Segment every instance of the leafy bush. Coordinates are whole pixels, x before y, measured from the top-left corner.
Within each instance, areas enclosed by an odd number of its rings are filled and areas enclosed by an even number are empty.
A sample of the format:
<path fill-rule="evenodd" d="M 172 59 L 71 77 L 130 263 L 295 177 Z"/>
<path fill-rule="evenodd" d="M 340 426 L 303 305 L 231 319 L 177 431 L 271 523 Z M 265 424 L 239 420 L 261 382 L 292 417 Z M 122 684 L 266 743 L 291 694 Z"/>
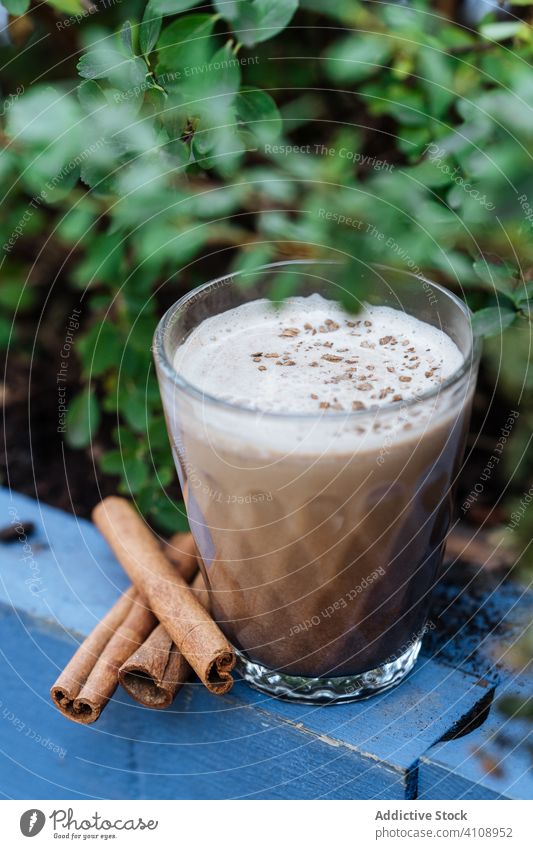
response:
<path fill-rule="evenodd" d="M 26 37 L 30 68 L 15 46 L 5 48 L 7 77 L 0 168 L 9 203 L 0 227 L 4 284 L 0 297 L 0 344 L 8 344 L 13 313 L 32 306 L 62 280 L 78 295 L 83 329 L 75 344 L 81 367 L 80 394 L 69 399 L 67 439 L 77 449 L 91 445 L 106 428 L 115 444 L 98 458 L 102 472 L 119 476 L 121 490 L 133 492 L 140 508 L 164 529 L 175 529 L 178 519 L 172 498 L 161 498 L 175 477 L 150 355 L 151 337 L 161 310 L 189 288 L 231 268 L 250 267 L 279 257 L 348 255 L 364 262 L 378 261 L 421 272 L 461 293 L 473 309 L 478 332 L 493 336 L 485 361 L 513 407 L 519 386 L 532 386 L 528 369 L 533 255 L 533 178 L 530 163 L 533 117 L 531 5 L 521 0 L 506 21 L 492 13 L 470 29 L 421 0 L 406 5 L 339 0 L 328 7 L 316 0 L 218 0 L 200 5 L 192 0 L 108 3 L 92 15 L 76 0 L 65 0 L 35 7 L 11 23 L 14 35 Z M 33 258 L 56 245 L 63 260 L 48 286 L 32 287 Z M 533 407 L 522 390 L 513 446 L 527 443 L 533 423 Z M 20 16 L 30 5 L 24 0 L 2 0 L 11 14 Z M 532 467 L 522 457 L 515 493 L 525 486 Z M 347 299 L 361 294 L 361 281 L 346 279 Z M 533 519 L 526 517 L 517 532 L 527 538 Z M 278 279 L 277 295 L 288 293 L 286 278 Z"/>

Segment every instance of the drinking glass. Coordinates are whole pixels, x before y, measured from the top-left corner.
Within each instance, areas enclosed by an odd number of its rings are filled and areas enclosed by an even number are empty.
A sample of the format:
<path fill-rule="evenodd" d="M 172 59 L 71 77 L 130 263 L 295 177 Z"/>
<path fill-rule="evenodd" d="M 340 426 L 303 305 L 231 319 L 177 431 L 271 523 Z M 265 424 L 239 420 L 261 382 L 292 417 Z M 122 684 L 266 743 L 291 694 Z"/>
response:
<path fill-rule="evenodd" d="M 187 381 L 173 366 L 176 350 L 204 320 L 258 298 L 270 297 L 276 279 L 292 280 L 293 297 L 317 293 L 333 301 L 343 289 L 338 263 L 295 260 L 218 278 L 186 294 L 166 312 L 156 330 L 154 344 L 155 361 L 170 440 L 213 616 L 236 650 L 240 675 L 254 687 L 277 697 L 316 702 L 362 699 L 399 683 L 415 665 L 427 624 L 429 598 L 438 575 L 452 512 L 453 491 L 464 449 L 479 358 L 479 344 L 473 336 L 469 308 L 444 287 L 409 273 L 383 267 L 354 267 L 353 274 L 362 276 L 365 303 L 403 311 L 447 333 L 462 352 L 463 362 L 454 374 L 415 397 L 361 410 L 289 413 L 256 410 L 243 399 L 233 404 L 209 395 Z M 224 391 L 239 396 L 230 367 Z"/>

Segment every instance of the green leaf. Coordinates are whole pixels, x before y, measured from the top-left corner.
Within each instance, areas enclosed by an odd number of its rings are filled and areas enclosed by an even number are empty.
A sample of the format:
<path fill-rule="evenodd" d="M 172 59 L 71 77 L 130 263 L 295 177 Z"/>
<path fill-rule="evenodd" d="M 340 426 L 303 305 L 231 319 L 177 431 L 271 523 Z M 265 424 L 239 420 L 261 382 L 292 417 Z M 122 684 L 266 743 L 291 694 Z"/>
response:
<path fill-rule="evenodd" d="M 448 109 L 457 97 L 454 90 L 454 59 L 437 49 L 421 48 L 417 61 L 417 68 L 421 79 L 417 80 L 421 87 L 425 90 L 430 112 L 430 114 L 439 118 L 445 115 Z"/>
<path fill-rule="evenodd" d="M 83 448 L 90 444 L 98 428 L 100 420 L 100 411 L 97 399 L 93 390 L 87 388 L 80 393 L 69 403 L 66 418 L 66 441 L 72 448 Z"/>
<path fill-rule="evenodd" d="M 213 55 L 206 74 L 202 77 L 202 85 L 205 86 L 205 94 L 211 97 L 223 98 L 232 100 L 239 90 L 241 79 L 240 63 L 233 53 L 229 44 L 227 44 Z"/>
<path fill-rule="evenodd" d="M 514 269 L 506 264 L 497 265 L 482 259 L 473 263 L 473 268 L 478 278 L 492 291 L 496 290 L 506 295 L 511 298 L 515 298 L 513 288 L 516 281 L 514 275 Z"/>
<path fill-rule="evenodd" d="M 96 324 L 78 341 L 78 349 L 84 368 L 84 372 L 87 376 L 91 375 L 98 376 L 110 368 L 116 367 L 120 360 L 122 352 L 122 344 L 116 328 L 110 321 L 105 320 Z"/>
<path fill-rule="evenodd" d="M 77 266 L 73 273 L 73 279 L 76 287 L 83 288 L 95 282 L 115 282 L 120 274 L 121 265 L 125 250 L 124 236 L 121 232 L 112 234 L 101 233 L 92 239 L 86 256 Z"/>
<path fill-rule="evenodd" d="M 155 416 L 148 422 L 147 437 L 148 445 L 151 451 L 156 451 L 160 449 L 168 450 L 169 446 L 169 439 L 165 420 L 164 416 Z"/>
<path fill-rule="evenodd" d="M 170 533 L 179 532 L 185 532 L 189 530 L 189 526 L 186 511 L 182 502 L 174 503 L 168 500 L 163 493 L 158 493 L 158 497 L 152 501 L 149 512 L 154 521 L 161 529 Z"/>
<path fill-rule="evenodd" d="M 520 304 L 531 301 L 533 298 L 533 281 L 530 280 L 520 285 L 516 292 L 516 296 Z"/>
<path fill-rule="evenodd" d="M 4 350 L 7 349 L 8 345 L 13 343 L 14 337 L 14 329 L 12 321 L 0 314 L 0 350 Z"/>
<path fill-rule="evenodd" d="M 107 108 L 108 104 L 103 89 L 95 80 L 89 79 L 80 84 L 77 88 L 77 96 L 80 103 L 87 113 L 91 114 L 96 111 Z"/>
<path fill-rule="evenodd" d="M 503 41 L 515 36 L 524 26 L 523 22 L 519 20 L 517 21 L 504 21 L 484 24 L 480 28 L 480 33 L 483 37 L 493 41 Z"/>
<path fill-rule="evenodd" d="M 243 4 L 242 0 L 213 0 L 213 4 L 217 12 L 225 19 L 230 21 L 236 19 L 239 14 L 239 10 L 242 8 Z"/>
<path fill-rule="evenodd" d="M 121 394 L 119 400 L 119 408 L 127 423 L 132 429 L 140 433 L 145 431 L 148 414 L 145 392 L 141 389 L 134 387 L 129 387 L 126 389 L 121 387 Z"/>
<path fill-rule="evenodd" d="M 249 47 L 272 38 L 288 25 L 298 7 L 298 0 L 251 0 L 251 2 L 223 2 L 223 0 L 215 0 L 214 6 L 222 16 L 230 22 L 235 33 L 241 43 Z"/>
<path fill-rule="evenodd" d="M 196 227 L 189 232 L 182 234 L 174 227 L 153 227 L 146 227 L 138 234 L 136 250 L 140 258 L 150 267 L 154 265 L 160 267 L 162 261 L 171 262 L 176 267 L 183 265 L 196 255 L 204 245 L 208 235 L 206 228 Z"/>
<path fill-rule="evenodd" d="M 259 89 L 245 88 L 236 96 L 235 109 L 238 117 L 261 142 L 266 143 L 273 141 L 280 136 L 282 128 L 282 119 L 274 100 L 265 92 Z"/>
<path fill-rule="evenodd" d="M 199 0 L 150 0 L 145 14 L 167 16 L 179 13 L 189 9 L 198 4 Z"/>
<path fill-rule="evenodd" d="M 113 176 L 110 172 L 109 165 L 105 167 L 100 162 L 87 159 L 82 165 L 80 171 L 80 180 L 92 189 L 93 196 L 108 196 L 112 194 L 114 186 Z"/>
<path fill-rule="evenodd" d="M 131 22 L 128 20 L 123 23 L 119 34 L 121 43 L 125 49 L 128 56 L 134 56 L 133 35 Z"/>
<path fill-rule="evenodd" d="M 377 81 L 368 82 L 362 90 L 368 100 L 368 107 L 371 114 L 376 115 L 389 114 L 401 123 L 416 127 L 421 127 L 427 136 L 429 133 L 428 126 L 427 107 L 423 93 L 417 88 L 407 88 L 404 84 L 396 83 L 384 87 L 381 76 Z M 403 126 L 398 143 L 399 147 L 404 131 Z"/>
<path fill-rule="evenodd" d="M 153 51 L 161 32 L 162 20 L 161 16 L 152 13 L 148 4 L 139 28 L 139 44 L 142 55 L 147 56 Z"/>
<path fill-rule="evenodd" d="M 196 71 L 187 81 L 183 87 L 184 95 L 191 103 L 189 107 L 192 111 L 201 116 L 202 122 L 202 131 L 213 131 L 211 139 L 208 141 L 209 132 L 204 133 L 204 141 L 206 145 L 206 150 L 211 150 L 215 147 L 216 137 L 220 139 L 228 133 L 233 122 L 233 115 L 229 110 L 240 87 L 241 75 L 241 67 L 238 59 L 232 51 L 229 43 L 214 53 L 206 64 L 197 67 Z"/>
<path fill-rule="evenodd" d="M 119 67 L 124 65 L 126 61 L 121 53 L 111 45 L 101 44 L 81 56 L 78 62 L 77 67 L 80 76 L 87 79 L 96 79 L 105 78 L 112 75 Z"/>
<path fill-rule="evenodd" d="M 268 243 L 255 246 L 238 254 L 237 258 L 232 267 L 232 272 L 241 272 L 237 280 L 238 285 L 244 289 L 253 285 L 265 272 L 258 270 L 261 266 L 265 265 L 272 261 L 275 251 L 275 247 Z"/>
<path fill-rule="evenodd" d="M 506 307 L 488 307 L 474 313 L 472 320 L 473 331 L 476 336 L 492 336 L 500 333 L 514 322 L 516 315 L 515 311 Z"/>
<path fill-rule="evenodd" d="M 0 288 L 0 306 L 11 311 L 20 310 L 22 311 L 29 308 L 33 305 L 35 292 L 24 280 L 19 281 L 15 280 L 4 279 Z"/>
<path fill-rule="evenodd" d="M 18 137 L 16 141 L 45 148 L 54 144 L 59 148 L 58 160 L 63 166 L 73 150 L 79 149 L 79 133 L 78 124 L 82 113 L 76 99 L 65 95 L 63 91 L 50 87 L 35 86 L 15 102 L 8 114 L 8 130 L 10 135 Z"/>
<path fill-rule="evenodd" d="M 77 15 L 88 16 L 89 14 L 82 4 L 81 0 L 47 0 L 48 4 L 54 8 L 59 12 L 69 15 Z"/>
<path fill-rule="evenodd" d="M 120 425 L 113 429 L 112 435 L 114 443 L 119 446 L 119 450 L 122 455 L 127 454 L 132 454 L 138 449 L 138 437 L 132 433 L 130 429 L 122 425 Z"/>
<path fill-rule="evenodd" d="M 273 302 L 279 302 L 290 296 L 295 294 L 297 287 L 297 275 L 290 271 L 281 271 L 275 274 L 269 287 L 268 296 Z"/>
<path fill-rule="evenodd" d="M 173 80 L 179 81 L 187 78 L 194 69 L 207 63 L 212 51 L 211 36 L 215 22 L 214 16 L 203 14 L 186 16 L 173 22 L 164 29 L 157 43 L 158 60 L 157 71 L 158 75 L 168 73 L 171 84 Z M 169 88 L 169 81 L 164 80 L 165 87 Z"/>
<path fill-rule="evenodd" d="M 175 159 L 175 167 L 182 167 L 188 164 L 190 159 L 190 153 L 186 144 L 179 138 L 176 138 L 167 140 L 161 140 L 161 149 L 165 151 Z"/>
<path fill-rule="evenodd" d="M 126 460 L 122 474 L 124 483 L 127 490 L 132 493 L 138 492 L 147 482 L 149 475 L 149 470 L 145 461 L 139 458 L 135 457 Z"/>
<path fill-rule="evenodd" d="M 426 187 L 437 188 L 448 185 L 451 181 L 451 175 L 444 169 L 439 168 L 431 159 L 427 158 L 423 161 L 409 169 L 408 173 L 413 180 L 423 183 Z M 449 171 L 450 172 L 454 169 L 450 166 Z"/>
<path fill-rule="evenodd" d="M 526 316 L 530 321 L 533 317 L 533 299 L 522 299 L 518 305 L 522 314 L 526 315 Z"/>
<path fill-rule="evenodd" d="M 146 85 L 146 81 L 148 70 L 145 60 L 141 57 L 136 57 L 129 61 L 125 68 L 125 73 L 127 77 L 127 84 L 134 88 L 144 85 Z"/>
<path fill-rule="evenodd" d="M 100 458 L 99 465 L 101 469 L 105 474 L 118 475 L 122 475 L 124 471 L 124 467 L 126 459 L 121 450 L 115 449 L 104 453 Z"/>
<path fill-rule="evenodd" d="M 159 486 L 164 487 L 169 486 L 172 482 L 175 476 L 175 467 L 170 462 L 168 465 L 164 465 L 157 463 L 157 479 Z"/>
<path fill-rule="evenodd" d="M 405 5 L 402 3 L 394 3 L 390 5 L 385 4 L 381 13 L 384 22 L 389 30 L 399 32 L 409 32 L 410 37 L 413 38 L 414 34 L 420 35 L 423 16 L 416 7 L 416 5 L 411 3 Z"/>
<path fill-rule="evenodd" d="M 392 54 L 392 40 L 390 36 L 381 35 L 370 33 L 361 33 L 357 35 L 351 35 L 335 42 L 326 54 L 326 69 L 331 79 L 337 82 L 357 82 L 369 76 L 379 70 L 379 66 L 386 64 Z"/>
<path fill-rule="evenodd" d="M 10 14 L 16 16 L 24 14 L 28 9 L 30 4 L 30 0 L 3 0 L 2 4 L 7 10 Z"/>
<path fill-rule="evenodd" d="M 76 66 L 81 77 L 91 80 L 100 79 L 109 79 L 117 87 L 125 91 L 143 84 L 146 77 L 147 67 L 142 57 L 125 58 L 121 52 L 108 44 L 99 44 L 81 57 Z"/>

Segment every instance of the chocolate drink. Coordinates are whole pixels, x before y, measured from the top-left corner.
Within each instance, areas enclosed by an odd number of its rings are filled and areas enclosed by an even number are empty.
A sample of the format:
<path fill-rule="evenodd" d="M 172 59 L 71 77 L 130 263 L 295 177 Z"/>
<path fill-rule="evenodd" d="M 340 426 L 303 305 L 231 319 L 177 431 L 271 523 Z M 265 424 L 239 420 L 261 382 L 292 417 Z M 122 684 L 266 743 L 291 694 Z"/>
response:
<path fill-rule="evenodd" d="M 203 320 L 176 351 L 173 365 L 178 375 L 205 394 L 203 402 L 180 397 L 168 419 L 175 456 L 186 496 L 188 516 L 201 554 L 214 617 L 236 648 L 252 661 L 290 675 L 316 677 L 352 676 L 395 660 L 418 643 L 425 624 L 428 594 L 434 584 L 451 515 L 451 490 L 462 453 L 471 402 L 472 380 L 450 386 L 446 380 L 463 366 L 463 355 L 448 334 L 402 311 L 383 306 L 369 307 L 352 317 L 334 303 L 316 295 L 291 298 L 278 311 L 266 300 L 253 301 Z"/>

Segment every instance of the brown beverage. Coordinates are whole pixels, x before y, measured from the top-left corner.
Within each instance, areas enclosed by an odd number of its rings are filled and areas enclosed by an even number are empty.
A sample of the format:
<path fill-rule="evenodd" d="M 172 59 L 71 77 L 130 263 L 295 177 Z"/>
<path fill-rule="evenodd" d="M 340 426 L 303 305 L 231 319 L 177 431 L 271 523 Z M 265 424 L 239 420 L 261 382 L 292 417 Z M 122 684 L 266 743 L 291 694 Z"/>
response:
<path fill-rule="evenodd" d="M 199 391 L 196 400 L 168 396 L 165 404 L 176 460 L 184 488 L 191 527 L 199 546 L 214 616 L 243 658 L 243 674 L 253 683 L 279 695 L 324 699 L 360 696 L 396 682 L 415 662 L 426 620 L 429 593 L 434 584 L 451 515 L 451 491 L 464 444 L 472 387 L 469 379 L 448 390 L 450 379 L 464 367 L 464 355 L 446 332 L 403 311 L 386 306 L 369 306 L 353 317 L 333 302 L 315 294 L 291 299 L 276 310 L 266 299 L 251 301 L 204 319 L 176 349 L 172 364 L 177 375 Z"/>

